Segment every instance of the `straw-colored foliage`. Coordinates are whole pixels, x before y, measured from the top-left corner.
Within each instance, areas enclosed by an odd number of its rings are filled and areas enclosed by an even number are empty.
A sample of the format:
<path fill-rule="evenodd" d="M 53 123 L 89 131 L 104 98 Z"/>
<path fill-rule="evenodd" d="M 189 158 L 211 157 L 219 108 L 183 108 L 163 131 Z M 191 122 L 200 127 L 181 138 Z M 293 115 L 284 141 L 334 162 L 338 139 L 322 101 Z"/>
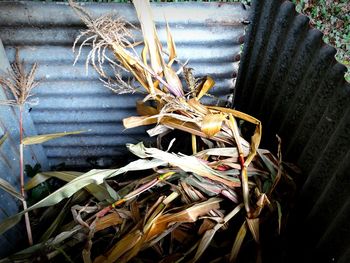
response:
<path fill-rule="evenodd" d="M 35 79 L 35 74 L 37 69 L 37 65 L 35 62 L 32 67 L 28 73 L 26 73 L 25 66 L 24 62 L 19 59 L 18 50 L 16 52 L 15 62 L 11 65 L 13 69 L 8 71 L 7 75 L 0 77 L 0 85 L 6 90 L 11 93 L 13 98 L 6 100 L 0 102 L 0 104 L 7 105 L 24 105 L 26 102 L 31 103 L 27 100 L 32 96 L 31 91 L 39 84 Z"/>
<path fill-rule="evenodd" d="M 279 140 L 278 159 L 266 150 L 259 149 L 262 132 L 262 126 L 259 120 L 247 114 L 232 109 L 202 104 L 201 99 L 215 86 L 215 82 L 210 76 L 194 77 L 192 69 L 177 61 L 175 39 L 171 33 L 170 25 L 166 24 L 167 38 L 167 51 L 160 42 L 152 17 L 152 11 L 148 1 L 133 0 L 140 23 L 143 37 L 143 43 L 135 42 L 130 28 L 136 28 L 119 17 L 105 16 L 95 19 L 82 7 L 70 0 L 70 5 L 88 28 L 81 32 L 73 45 L 78 59 L 81 55 L 82 47 L 89 45 L 91 49 L 86 59 L 86 66 L 92 64 L 106 86 L 117 93 L 142 92 L 146 94 L 144 101 L 137 101 L 136 108 L 139 116 L 132 116 L 122 121 L 126 129 L 144 125 L 154 125 L 147 133 L 158 137 L 158 142 L 171 130 L 179 130 L 189 133 L 193 154 L 175 153 L 171 152 L 173 140 L 167 150 L 153 147 L 145 147 L 142 143 L 126 145 L 139 159 L 117 169 L 92 170 L 86 173 L 68 172 L 39 173 L 27 183 L 26 189 L 32 189 L 52 178 L 63 180 L 66 184 L 26 210 L 1 222 L 0 227 L 1 234 L 18 222 L 24 213 L 46 207 L 52 208 L 63 207 L 47 231 L 38 235 L 38 240 L 45 241 L 9 258 L 31 260 L 38 254 L 45 255 L 47 260 L 59 262 L 61 254 L 68 261 L 98 262 L 210 262 L 238 261 L 241 247 L 248 236 L 255 241 L 255 246 L 250 242 L 252 256 L 260 257 L 261 234 L 260 227 L 267 222 L 273 234 L 282 232 L 289 203 L 277 191 L 281 187 L 287 192 L 295 186 L 287 174 L 281 158 L 281 141 Z M 122 70 L 131 73 L 133 79 L 126 81 L 121 77 Z M 109 76 L 105 67 L 111 66 L 115 69 L 116 75 Z M 242 134 L 240 125 L 246 125 L 252 133 Z M 134 48 L 137 44 L 143 46 L 142 53 L 138 54 Z M 66 214 L 70 206 L 72 217 Z M 175 65 L 180 65 L 181 70 L 175 70 Z"/>

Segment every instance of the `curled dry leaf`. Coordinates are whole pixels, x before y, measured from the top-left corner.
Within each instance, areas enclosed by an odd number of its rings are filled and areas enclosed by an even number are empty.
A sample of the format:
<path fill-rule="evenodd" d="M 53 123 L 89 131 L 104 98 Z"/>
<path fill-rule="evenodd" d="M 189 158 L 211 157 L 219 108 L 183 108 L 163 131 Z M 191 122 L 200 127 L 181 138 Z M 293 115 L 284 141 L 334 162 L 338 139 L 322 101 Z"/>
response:
<path fill-rule="evenodd" d="M 201 127 L 202 132 L 203 132 L 209 137 L 215 136 L 221 129 L 223 121 L 224 121 L 225 117 L 224 115 L 220 114 L 208 114 L 203 117 Z"/>

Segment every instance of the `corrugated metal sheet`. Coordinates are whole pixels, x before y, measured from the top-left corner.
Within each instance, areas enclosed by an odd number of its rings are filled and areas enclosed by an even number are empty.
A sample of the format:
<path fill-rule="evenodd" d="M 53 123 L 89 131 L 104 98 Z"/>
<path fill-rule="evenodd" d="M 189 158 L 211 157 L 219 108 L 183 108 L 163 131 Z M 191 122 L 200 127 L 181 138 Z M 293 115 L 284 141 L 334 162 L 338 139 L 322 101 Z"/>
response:
<path fill-rule="evenodd" d="M 18 111 L 16 107 L 11 107 L 3 105 L 0 105 L 0 138 L 7 136 L 5 141 L 0 147 L 0 176 L 13 186 L 19 191 L 20 187 L 19 178 L 19 127 L 18 129 L 19 120 L 17 115 Z M 2 235 L 0 237 L 0 257 L 14 249 L 15 246 L 22 241 L 19 234 L 23 231 L 22 227 L 19 225 Z M 0 221 L 18 212 L 18 204 L 14 198 L 6 192 L 0 189 L 0 198 L 1 202 L 0 211 Z M 41 145 L 37 145 L 37 146 L 25 148 L 25 159 L 27 164 L 34 164 L 38 162 L 43 163 L 43 169 L 47 163 L 46 156 Z M 10 65 L 8 61 L 4 48 L 0 39 L 0 75 L 6 74 Z M 36 135 L 36 130 L 30 118 L 26 118 L 24 124 L 25 136 Z M 5 100 L 9 98 L 7 93 L 5 93 L 3 89 L 0 89 L 0 100 Z"/>
<path fill-rule="evenodd" d="M 36 61 L 40 64 L 37 76 L 42 82 L 35 92 L 40 100 L 38 106 L 33 106 L 30 114 L 38 133 L 46 133 L 76 130 L 89 130 L 85 135 L 64 138 L 45 143 L 44 148 L 50 165 L 56 165 L 63 162 L 70 166 L 88 166 L 91 162 L 109 166 L 125 153 L 125 144 L 149 139 L 142 128 L 123 131 L 121 120 L 125 117 L 135 115 L 135 101 L 142 96 L 130 95 L 115 96 L 99 82 L 97 75 L 91 68 L 86 76 L 84 61 L 80 60 L 77 65 L 73 67 L 74 56 L 71 50 L 72 43 L 83 27 L 81 21 L 65 3 L 0 2 L 0 35 L 9 57 L 13 59 L 15 47 L 19 47 L 20 56 L 30 63 Z M 169 23 L 178 48 L 179 59 L 184 62 L 188 59 L 197 76 L 210 74 L 217 82 L 213 94 L 221 98 L 223 104 L 234 87 L 234 79 L 237 74 L 240 46 L 243 41 L 244 25 L 249 13 L 242 4 L 214 3 L 197 4 L 193 3 L 152 4 L 161 42 L 165 42 L 165 16 Z M 94 16 L 110 13 L 118 13 L 131 22 L 137 24 L 135 12 L 130 4 L 91 4 L 83 4 Z M 141 36 L 139 31 L 134 38 L 139 39 Z M 216 103 L 216 100 L 209 98 L 207 100 Z M 89 50 L 83 49 L 83 55 Z"/>
<path fill-rule="evenodd" d="M 305 180 L 294 215 L 294 225 L 290 226 L 291 235 L 288 262 L 346 262 L 350 262 L 349 252 L 350 236 L 350 176 L 349 172 L 350 126 L 350 86 L 344 79 L 345 67 L 334 60 L 336 50 L 322 42 L 322 35 L 319 31 L 309 27 L 307 18 L 295 12 L 295 7 L 290 1 L 254 1 L 252 23 L 248 31 L 240 69 L 237 81 L 236 102 L 238 108 L 261 119 L 263 124 L 265 145 L 271 144 L 266 142 L 275 141 L 274 135 L 279 134 L 283 141 L 284 159 L 298 164 L 305 174 Z"/>

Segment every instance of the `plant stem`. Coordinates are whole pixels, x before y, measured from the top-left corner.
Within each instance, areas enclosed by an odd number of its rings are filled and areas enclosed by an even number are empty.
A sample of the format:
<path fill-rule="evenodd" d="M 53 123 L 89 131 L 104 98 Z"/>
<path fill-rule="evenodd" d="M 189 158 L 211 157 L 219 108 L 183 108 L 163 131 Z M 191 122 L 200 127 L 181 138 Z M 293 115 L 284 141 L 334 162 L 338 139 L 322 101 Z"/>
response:
<path fill-rule="evenodd" d="M 23 209 L 26 210 L 27 208 L 27 204 L 25 199 L 24 180 L 24 162 L 23 143 L 22 145 L 23 137 L 23 105 L 19 105 L 19 114 L 20 144 L 20 148 L 19 146 L 20 152 L 20 182 L 21 194 L 23 198 Z M 31 246 L 33 245 L 33 241 L 31 227 L 30 223 L 29 214 L 25 212 L 25 222 L 27 233 L 29 245 Z"/>

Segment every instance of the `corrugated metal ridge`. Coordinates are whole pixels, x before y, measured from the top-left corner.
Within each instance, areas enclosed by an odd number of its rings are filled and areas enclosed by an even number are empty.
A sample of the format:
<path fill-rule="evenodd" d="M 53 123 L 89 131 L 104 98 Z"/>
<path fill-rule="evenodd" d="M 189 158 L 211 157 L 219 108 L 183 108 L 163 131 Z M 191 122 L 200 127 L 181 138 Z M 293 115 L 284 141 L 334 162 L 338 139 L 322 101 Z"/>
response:
<path fill-rule="evenodd" d="M 30 63 L 35 61 L 39 63 L 37 78 L 43 80 L 35 92 L 41 102 L 32 108 L 30 113 L 38 133 L 47 133 L 74 130 L 89 130 L 86 134 L 64 138 L 46 143 L 44 147 L 51 166 L 62 162 L 75 166 L 90 166 L 91 161 L 107 166 L 125 154 L 125 143 L 149 140 L 143 127 L 124 131 L 121 122 L 124 117 L 135 115 L 135 101 L 142 95 L 114 95 L 99 82 L 96 72 L 90 68 L 87 76 L 85 70 L 85 63 L 81 58 L 73 68 L 74 55 L 70 49 L 75 38 L 84 27 L 82 23 L 66 3 L 10 2 L 0 2 L 0 37 L 5 45 L 8 56 L 13 59 L 15 47 L 20 47 L 20 56 Z M 168 20 L 178 49 L 179 59 L 183 62 L 190 58 L 190 66 L 194 68 L 197 76 L 211 75 L 217 83 L 212 93 L 224 103 L 234 87 L 234 77 L 237 75 L 240 49 L 244 33 L 244 23 L 248 18 L 249 11 L 240 4 L 216 3 L 163 3 L 152 6 L 161 41 L 166 44 L 165 23 L 164 16 Z M 88 3 L 83 5 L 95 16 L 110 13 L 115 14 L 119 13 L 132 23 L 136 22 L 135 12 L 131 4 L 104 4 Z M 216 99 L 206 98 L 206 102 L 217 103 Z M 140 32 L 136 32 L 135 40 L 142 38 Z M 88 49 L 83 47 L 82 57 L 86 56 Z M 129 77 L 125 73 L 124 78 Z"/>
<path fill-rule="evenodd" d="M 247 12 L 242 4 L 238 3 L 203 3 L 187 2 L 185 3 L 151 3 L 156 26 L 165 24 L 165 18 L 170 22 L 179 25 L 183 24 L 202 27 L 203 25 L 216 27 L 219 23 L 222 26 L 236 26 L 241 27 L 243 21 L 247 20 Z M 15 2 L 11 1 L 2 1 L 0 15 L 2 19 L 1 23 L 10 26 L 19 26 L 19 25 L 44 27 L 57 26 L 69 27 L 72 26 L 82 27 L 82 22 L 69 7 L 67 3 L 60 3 L 20 1 Z M 108 14 L 112 15 L 119 14 L 133 24 L 138 25 L 136 13 L 131 4 L 126 3 L 78 3 L 91 13 L 93 17 L 97 17 Z M 197 10 L 194 14 L 193 10 Z"/>
<path fill-rule="evenodd" d="M 282 137 L 284 160 L 295 162 L 303 171 L 307 177 L 301 191 L 295 213 L 294 239 L 291 239 L 291 247 L 288 262 L 337 262 L 338 258 L 341 262 L 349 262 L 350 226 L 348 219 L 350 215 L 350 178 L 349 174 L 350 124 L 350 85 L 344 79 L 345 67 L 337 62 L 334 57 L 336 50 L 322 42 L 322 33 L 310 27 L 306 17 L 295 12 L 295 7 L 290 1 L 254 1 L 252 21 L 248 31 L 237 81 L 236 100 L 237 108 L 255 116 L 261 120 L 264 128 L 264 141 L 266 146 L 271 146 L 275 133 Z"/>

